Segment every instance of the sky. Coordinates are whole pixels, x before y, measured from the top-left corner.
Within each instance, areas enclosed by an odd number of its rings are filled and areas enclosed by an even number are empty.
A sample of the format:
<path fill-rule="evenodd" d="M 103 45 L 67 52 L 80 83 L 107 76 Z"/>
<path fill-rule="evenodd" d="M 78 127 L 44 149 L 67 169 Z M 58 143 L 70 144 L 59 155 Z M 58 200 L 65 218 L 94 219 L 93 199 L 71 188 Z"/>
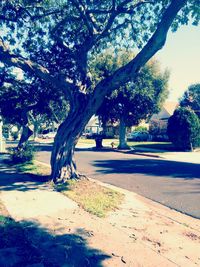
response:
<path fill-rule="evenodd" d="M 188 26 L 181 26 L 175 33 L 169 32 L 168 35 L 165 46 L 156 54 L 156 58 L 160 61 L 162 69 L 168 68 L 170 71 L 169 89 L 170 91 L 169 100 L 175 101 L 179 99 L 187 89 L 189 85 L 196 83 L 200 83 L 200 26 L 194 26 L 190 25 Z"/>

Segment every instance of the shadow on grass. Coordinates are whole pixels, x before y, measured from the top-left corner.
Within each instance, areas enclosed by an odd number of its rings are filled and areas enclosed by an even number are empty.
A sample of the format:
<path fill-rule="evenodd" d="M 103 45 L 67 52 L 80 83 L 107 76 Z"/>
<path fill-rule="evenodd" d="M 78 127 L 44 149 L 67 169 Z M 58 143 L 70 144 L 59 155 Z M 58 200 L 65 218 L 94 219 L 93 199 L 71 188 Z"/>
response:
<path fill-rule="evenodd" d="M 149 149 L 147 148 L 159 150 L 169 151 L 171 152 L 178 151 L 174 146 L 173 144 L 169 143 L 158 143 L 150 144 L 143 143 L 135 145 L 132 146 L 136 149 L 138 148 L 142 148 Z"/>
<path fill-rule="evenodd" d="M 16 166 L 12 164 L 10 160 L 6 158 L 3 163 L 0 167 L 0 186 L 1 190 L 5 190 L 7 191 L 14 190 L 25 191 L 38 189 L 38 187 L 42 187 L 40 186 L 46 187 L 48 186 L 46 182 L 50 180 L 50 177 L 46 175 L 42 175 L 30 173 L 33 169 L 32 169 L 31 165 L 26 167 L 26 173 L 20 173 L 24 171 L 24 169 L 23 164 L 18 166 L 20 167 L 18 169 L 16 169 Z"/>
<path fill-rule="evenodd" d="M 19 224 L 9 217 L 0 216 L 0 266 L 8 267 L 13 266 L 11 267 L 28 266 L 34 264 L 41 264 L 37 266 L 52 267 L 68 266 L 79 267 L 97 267 L 103 266 L 102 261 L 111 257 L 101 251 L 88 246 L 87 238 L 89 238 L 85 229 L 77 229 L 75 233 L 71 234 L 56 234 L 56 232 L 52 233 L 35 222 L 27 221 L 23 221 Z M 67 227 L 67 221 L 66 223 L 66 229 Z"/>
<path fill-rule="evenodd" d="M 126 174 L 143 174 L 153 176 L 166 176 L 170 178 L 183 178 L 187 180 L 193 179 L 200 178 L 200 164 L 196 164 L 190 163 L 180 162 L 164 160 L 153 159 L 147 158 L 149 159 L 132 159 L 110 160 L 97 160 L 93 162 L 93 165 L 98 168 L 97 172 L 104 174 L 113 174 L 117 173 Z"/>

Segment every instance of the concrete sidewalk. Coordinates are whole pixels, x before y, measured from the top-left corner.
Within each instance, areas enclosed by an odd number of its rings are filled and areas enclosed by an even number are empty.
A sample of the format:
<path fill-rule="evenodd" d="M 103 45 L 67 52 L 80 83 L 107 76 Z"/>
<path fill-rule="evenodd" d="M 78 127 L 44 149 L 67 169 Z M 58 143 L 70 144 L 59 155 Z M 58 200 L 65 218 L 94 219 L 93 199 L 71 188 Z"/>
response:
<path fill-rule="evenodd" d="M 181 162 L 193 163 L 200 164 L 200 151 L 188 152 L 170 152 L 165 150 L 149 149 L 151 148 L 146 149 L 140 148 L 142 149 L 136 149 L 131 152 L 134 154 L 143 155 L 145 156 L 161 158 L 174 161 Z"/>
<path fill-rule="evenodd" d="M 115 211 L 110 213 L 105 219 L 101 219 L 88 213 L 83 210 L 74 202 L 61 194 L 52 190 L 52 188 L 44 184 L 32 180 L 27 176 L 22 175 L 16 174 L 14 169 L 9 169 L 1 163 L 0 170 L 0 176 L 1 190 L 0 199 L 3 203 L 14 220 L 27 225 L 26 232 L 29 239 L 43 253 L 43 257 L 53 262 L 56 258 L 57 266 L 128 266 L 132 267 L 137 266 L 153 267 L 162 266 L 200 266 L 200 220 L 195 219 L 172 210 L 138 195 L 134 193 L 105 184 L 101 184 L 121 192 L 125 195 L 124 203 Z M 0 249 L 0 258 L 4 257 L 3 256 Z M 39 264 L 38 266 L 48 266 Z"/>

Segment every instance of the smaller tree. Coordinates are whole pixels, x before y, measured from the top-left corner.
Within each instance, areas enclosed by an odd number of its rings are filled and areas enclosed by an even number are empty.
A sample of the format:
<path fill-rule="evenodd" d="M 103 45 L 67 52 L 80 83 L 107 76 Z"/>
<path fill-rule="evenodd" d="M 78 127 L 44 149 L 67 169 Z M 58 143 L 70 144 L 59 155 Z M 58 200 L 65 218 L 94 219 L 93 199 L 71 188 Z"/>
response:
<path fill-rule="evenodd" d="M 198 84 L 194 84 L 189 86 L 187 90 L 184 94 L 182 98 L 181 97 L 180 106 L 183 107 L 189 107 L 194 111 L 196 115 L 200 118 L 200 83 Z"/>
<path fill-rule="evenodd" d="M 30 124 L 34 124 L 35 121 L 38 116 L 42 116 L 44 120 L 50 122 L 54 121 L 58 123 L 62 121 L 63 114 L 66 114 L 68 107 L 68 102 L 64 98 L 60 90 L 54 90 L 39 79 L 35 77 L 31 78 L 26 75 L 26 80 L 24 81 L 18 79 L 17 75 L 13 73 L 12 69 L 2 67 L 0 70 L 0 114 L 3 118 L 6 123 L 13 124 L 17 125 L 22 128 L 22 132 L 20 138 L 17 148 L 22 151 L 29 139 L 33 132 L 30 128 Z"/>
<path fill-rule="evenodd" d="M 180 107 L 174 111 L 174 114 L 169 118 L 167 131 L 168 133 L 169 138 L 177 149 L 181 150 L 186 151 L 188 150 L 191 151 L 200 145 L 200 124 L 199 119 L 195 113 L 191 110 L 187 108 Z"/>
<path fill-rule="evenodd" d="M 129 127 L 138 125 L 143 120 L 147 120 L 155 113 L 159 111 L 168 94 L 168 86 L 169 72 L 167 71 L 161 72 L 158 61 L 152 60 L 143 67 L 136 77 L 113 92 L 105 97 L 104 101 L 96 113 L 100 118 L 103 128 L 106 123 L 119 123 L 119 148 L 124 149 L 128 148 L 126 140 L 126 128 Z M 95 73 L 99 75 L 99 69 L 102 73 L 100 74 L 106 76 L 105 72 L 115 70 L 116 66 L 122 62 L 127 60 L 131 53 L 126 51 L 120 51 L 115 57 L 111 54 L 107 53 L 95 62 L 97 71 Z"/>

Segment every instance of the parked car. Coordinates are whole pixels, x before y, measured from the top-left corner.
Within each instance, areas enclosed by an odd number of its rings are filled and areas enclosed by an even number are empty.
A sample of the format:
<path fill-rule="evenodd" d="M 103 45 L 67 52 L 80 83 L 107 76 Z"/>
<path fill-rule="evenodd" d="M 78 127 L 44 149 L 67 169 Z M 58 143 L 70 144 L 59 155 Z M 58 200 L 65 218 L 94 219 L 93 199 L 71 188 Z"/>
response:
<path fill-rule="evenodd" d="M 147 132 L 139 132 L 135 131 L 127 135 L 127 140 L 130 141 L 150 141 L 152 139 L 151 135 Z"/>

